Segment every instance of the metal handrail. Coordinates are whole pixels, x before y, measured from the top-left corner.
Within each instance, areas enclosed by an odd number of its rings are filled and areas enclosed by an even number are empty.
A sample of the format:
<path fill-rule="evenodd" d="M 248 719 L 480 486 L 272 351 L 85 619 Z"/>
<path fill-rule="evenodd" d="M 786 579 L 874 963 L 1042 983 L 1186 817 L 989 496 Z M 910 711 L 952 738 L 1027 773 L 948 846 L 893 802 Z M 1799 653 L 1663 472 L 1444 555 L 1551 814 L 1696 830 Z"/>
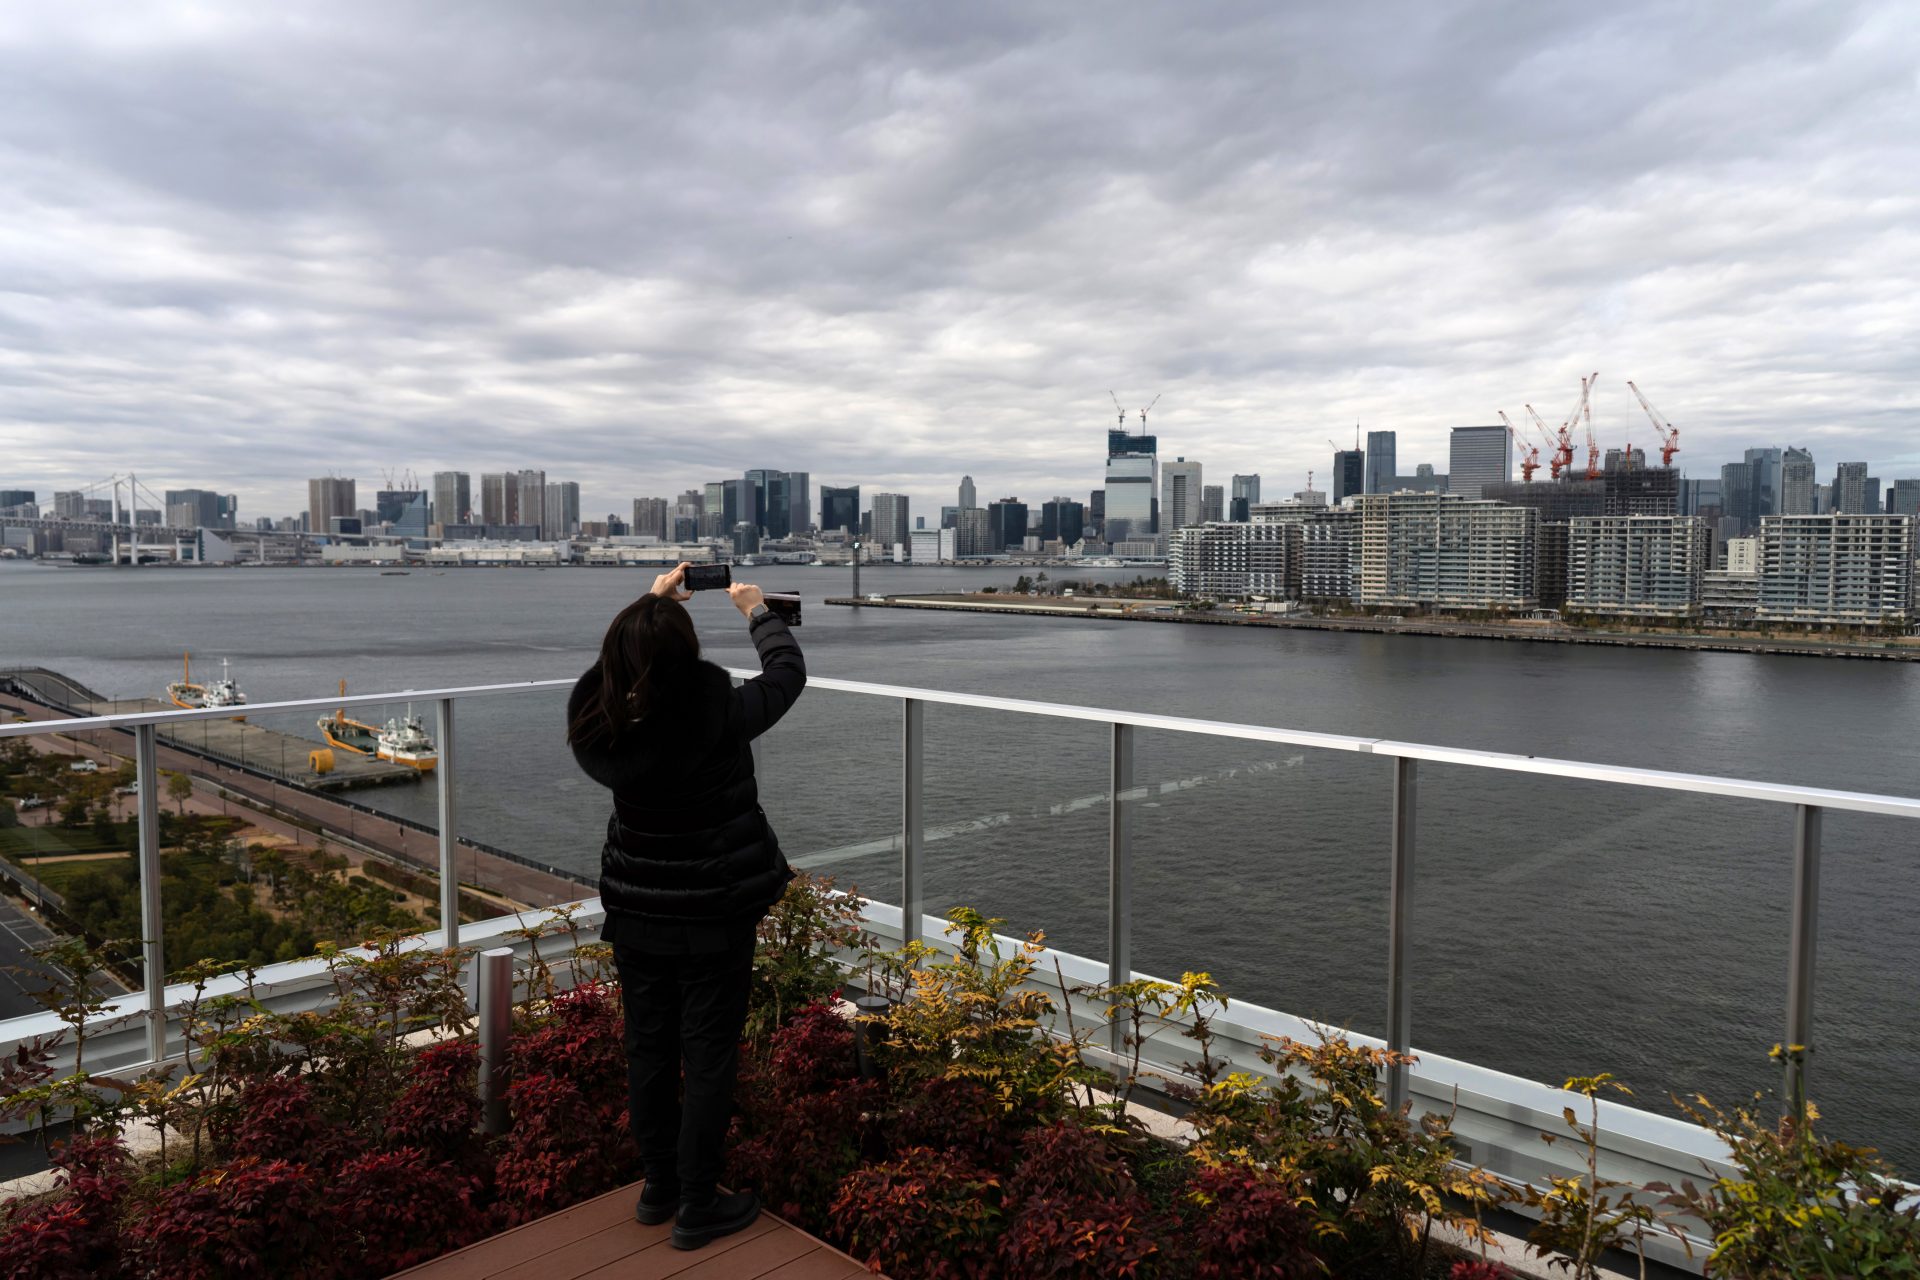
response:
<path fill-rule="evenodd" d="M 1387 757 L 1392 761 L 1387 1004 L 1387 1047 L 1411 1054 L 1413 902 L 1420 762 L 1480 768 L 1792 805 L 1795 811 L 1785 1044 L 1811 1046 L 1822 816 L 1829 809 L 1920 820 L 1920 799 L 1450 747 L 822 677 L 815 677 L 814 688 L 894 700 L 901 706 L 901 935 L 911 941 L 922 934 L 925 845 L 924 766 L 925 706 L 937 704 L 1106 724 L 1110 731 L 1109 932 L 1106 966 L 1110 981 L 1132 979 L 1132 811 L 1139 796 L 1134 780 L 1135 740 L 1140 729 L 1296 745 Z M 115 714 L 0 726 L 0 738 L 112 729 L 133 731 L 140 788 L 140 858 L 150 1059 L 164 1061 L 166 1014 L 159 885 L 155 732 L 157 725 L 232 717 L 233 707 Z M 454 704 L 455 700 L 570 689 L 575 681 L 559 679 L 248 704 L 248 716 L 406 701 L 436 703 L 440 744 L 437 791 L 440 810 L 441 930 L 447 945 L 459 944 L 454 809 Z M 1398 1106 L 1409 1098 L 1408 1068 L 1390 1067 L 1385 1084 L 1389 1100 Z M 1786 1097 L 1799 1096 L 1805 1059 L 1789 1055 Z M 732 676 L 752 678 L 757 670 L 730 669 Z"/>

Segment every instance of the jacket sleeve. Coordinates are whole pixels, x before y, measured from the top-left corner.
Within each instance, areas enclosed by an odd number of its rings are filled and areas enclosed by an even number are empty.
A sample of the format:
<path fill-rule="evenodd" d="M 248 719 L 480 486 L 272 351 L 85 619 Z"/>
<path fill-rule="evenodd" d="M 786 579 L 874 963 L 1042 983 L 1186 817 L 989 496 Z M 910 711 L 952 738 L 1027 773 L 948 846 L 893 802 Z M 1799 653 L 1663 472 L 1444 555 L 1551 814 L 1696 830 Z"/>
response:
<path fill-rule="evenodd" d="M 806 682 L 806 668 L 798 642 L 785 622 L 776 615 L 768 613 L 750 623 L 750 632 L 762 665 L 762 673 L 743 683 L 735 692 L 745 736 L 749 739 L 756 738 L 777 723 L 798 698 Z"/>

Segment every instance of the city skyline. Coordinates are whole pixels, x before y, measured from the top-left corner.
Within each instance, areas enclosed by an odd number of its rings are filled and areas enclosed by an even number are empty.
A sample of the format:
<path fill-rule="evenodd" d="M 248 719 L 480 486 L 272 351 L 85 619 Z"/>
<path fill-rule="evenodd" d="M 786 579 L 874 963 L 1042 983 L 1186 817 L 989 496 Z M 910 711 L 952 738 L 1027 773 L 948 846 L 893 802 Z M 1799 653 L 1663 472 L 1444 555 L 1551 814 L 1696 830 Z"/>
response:
<path fill-rule="evenodd" d="M 307 477 L 457 466 L 476 474 L 535 466 L 580 480 L 583 512 L 609 511 L 771 462 L 933 504 L 965 472 L 987 493 L 1082 493 L 1110 387 L 1132 411 L 1160 396 L 1150 428 L 1218 474 L 1261 472 L 1276 492 L 1302 488 L 1354 429 L 1397 431 L 1403 456 L 1446 465 L 1446 430 L 1533 405 L 1556 422 L 1594 367 L 1604 372 L 1594 411 L 1603 449 L 1652 439 L 1623 381 L 1631 376 L 1683 431 L 1682 469 L 1702 477 L 1755 443 L 1866 463 L 1883 480 L 1920 473 L 1915 397 L 1920 270 L 1903 246 L 1920 185 L 1910 68 L 1920 35 L 1884 4 L 1510 12 L 1463 6 L 1215 14 L 1205 26 L 1149 9 L 1066 15 L 848 7 L 763 29 L 706 11 L 668 24 L 625 12 L 477 10 L 450 52 L 442 16 L 347 4 L 305 17 L 237 5 L 185 12 L 34 8 L 0 17 L 0 70 L 26 91 L 0 126 L 0 188 L 13 234 L 1 241 L 0 353 L 12 369 L 0 433 L 13 484 L 60 491 L 163 457 L 157 485 L 221 484 L 252 514 L 294 511 Z M 1394 30 L 1393 75 L 1380 74 L 1380 30 Z"/>

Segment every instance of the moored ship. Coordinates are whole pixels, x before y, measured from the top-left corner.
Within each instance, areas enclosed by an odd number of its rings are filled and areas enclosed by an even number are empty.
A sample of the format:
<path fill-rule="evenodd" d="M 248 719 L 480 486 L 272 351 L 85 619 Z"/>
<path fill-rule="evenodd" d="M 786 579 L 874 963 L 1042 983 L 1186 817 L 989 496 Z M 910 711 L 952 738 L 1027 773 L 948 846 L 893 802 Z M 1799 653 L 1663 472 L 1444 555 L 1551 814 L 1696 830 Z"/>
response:
<path fill-rule="evenodd" d="M 222 676 L 204 685 L 191 680 L 190 653 L 183 654 L 183 680 L 166 685 L 166 697 L 176 706 L 189 709 L 235 707 L 244 705 L 247 700 L 228 673 L 229 661 L 222 658 Z"/>
<path fill-rule="evenodd" d="M 325 740 L 335 748 L 387 761 L 424 772 L 433 770 L 437 764 L 437 747 L 409 706 L 405 716 L 389 719 L 380 727 L 348 717 L 343 706 L 331 716 L 317 720 L 317 726 Z M 346 680 L 341 680 L 340 693 L 343 698 L 346 692 Z"/>

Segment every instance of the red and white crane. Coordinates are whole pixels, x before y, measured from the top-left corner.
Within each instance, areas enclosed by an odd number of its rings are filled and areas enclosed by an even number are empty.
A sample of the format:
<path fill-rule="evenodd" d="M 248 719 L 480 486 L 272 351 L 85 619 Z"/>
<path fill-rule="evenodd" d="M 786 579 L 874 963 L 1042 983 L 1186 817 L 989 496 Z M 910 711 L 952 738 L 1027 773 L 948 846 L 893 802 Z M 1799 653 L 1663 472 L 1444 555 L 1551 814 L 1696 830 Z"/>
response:
<path fill-rule="evenodd" d="M 1505 426 L 1511 439 L 1520 455 L 1519 465 L 1522 472 L 1523 482 L 1530 483 L 1539 466 L 1538 456 L 1539 452 L 1538 446 L 1532 444 L 1523 438 L 1504 410 L 1498 410 L 1498 415 Z"/>
<path fill-rule="evenodd" d="M 1647 414 L 1661 440 L 1660 449 L 1662 465 L 1671 468 L 1673 456 L 1680 450 L 1678 429 L 1660 417 L 1644 395 L 1632 381 L 1628 380 L 1627 384 Z"/>
<path fill-rule="evenodd" d="M 1523 406 L 1535 429 L 1545 442 L 1551 452 L 1549 457 L 1550 479 L 1558 481 L 1563 471 L 1571 463 L 1571 446 L 1569 441 L 1557 437 L 1546 425 L 1540 414 L 1529 403 Z"/>

